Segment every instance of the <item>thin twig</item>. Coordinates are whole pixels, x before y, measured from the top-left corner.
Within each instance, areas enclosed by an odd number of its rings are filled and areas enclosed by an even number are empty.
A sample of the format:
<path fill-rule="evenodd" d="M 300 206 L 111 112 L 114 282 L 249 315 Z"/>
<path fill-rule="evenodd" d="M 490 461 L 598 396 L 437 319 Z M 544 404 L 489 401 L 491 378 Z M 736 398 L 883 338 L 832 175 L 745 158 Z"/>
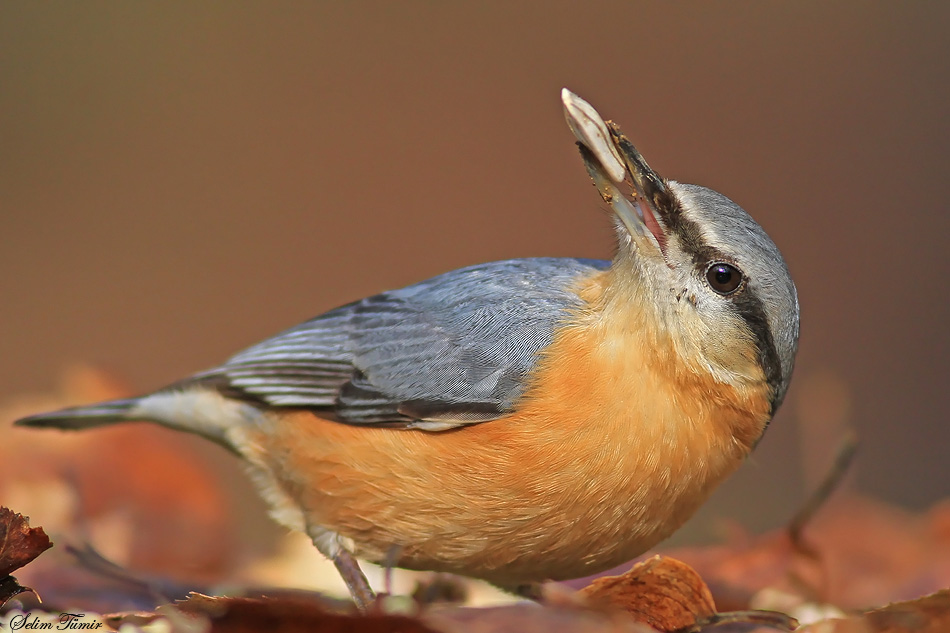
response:
<path fill-rule="evenodd" d="M 800 625 L 795 618 L 781 612 L 760 610 L 748 610 L 719 613 L 706 617 L 687 627 L 677 630 L 676 633 L 698 633 L 705 628 L 729 624 L 742 623 L 768 627 L 783 631 L 793 631 Z"/>
<path fill-rule="evenodd" d="M 146 579 L 104 557 L 90 543 L 85 543 L 81 548 L 70 544 L 65 545 L 65 551 L 75 558 L 81 568 L 100 577 L 116 581 L 128 588 L 136 591 L 160 604 L 185 596 L 192 589 L 208 594 L 207 588 L 197 587 L 186 588 L 170 581 L 152 580 Z"/>
<path fill-rule="evenodd" d="M 805 539 L 804 534 L 805 529 L 834 492 L 841 484 L 852 463 L 857 451 L 857 440 L 854 432 L 849 430 L 841 441 L 834 460 L 823 480 L 800 509 L 788 523 L 787 532 L 792 551 L 805 559 L 809 560 L 817 567 L 818 579 L 816 583 L 809 582 L 799 572 L 789 569 L 789 579 L 803 594 L 815 600 L 823 601 L 829 590 L 830 578 L 820 552 Z"/>
<path fill-rule="evenodd" d="M 849 431 L 843 439 L 831 468 L 824 479 L 801 508 L 788 523 L 787 532 L 793 544 L 798 547 L 804 545 L 802 535 L 805 528 L 817 512 L 827 501 L 840 484 L 849 469 L 857 450 L 858 443 L 854 431 Z"/>

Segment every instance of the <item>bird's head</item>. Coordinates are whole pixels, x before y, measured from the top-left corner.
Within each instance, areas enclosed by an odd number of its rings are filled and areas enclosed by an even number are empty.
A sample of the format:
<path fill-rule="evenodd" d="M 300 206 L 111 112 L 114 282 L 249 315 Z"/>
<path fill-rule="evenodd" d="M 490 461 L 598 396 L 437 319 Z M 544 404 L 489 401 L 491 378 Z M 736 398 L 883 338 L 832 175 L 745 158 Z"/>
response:
<path fill-rule="evenodd" d="M 562 98 L 568 123 L 576 136 L 586 167 L 601 195 L 613 211 L 620 243 L 612 266 L 618 301 L 636 301 L 654 311 L 650 316 L 668 333 L 679 355 L 704 369 L 718 381 L 739 386 L 764 379 L 768 384 L 773 413 L 785 396 L 793 368 L 799 332 L 799 308 L 796 289 L 780 251 L 762 228 L 740 207 L 724 195 L 704 187 L 663 180 L 648 164 L 615 124 L 604 121 L 591 105 L 565 89 Z"/>

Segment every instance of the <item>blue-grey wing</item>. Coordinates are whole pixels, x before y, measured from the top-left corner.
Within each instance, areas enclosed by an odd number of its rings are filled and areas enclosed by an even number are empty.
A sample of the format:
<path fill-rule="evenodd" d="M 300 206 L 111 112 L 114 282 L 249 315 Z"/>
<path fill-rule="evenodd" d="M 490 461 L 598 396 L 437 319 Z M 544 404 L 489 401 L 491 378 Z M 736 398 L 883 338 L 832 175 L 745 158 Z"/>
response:
<path fill-rule="evenodd" d="M 456 270 L 399 290 L 386 292 L 337 308 L 235 355 L 222 366 L 203 375 L 225 380 L 227 387 L 273 407 L 311 408 L 347 423 L 440 428 L 497 418 L 509 412 L 524 388 L 524 379 L 538 360 L 538 352 L 551 343 L 557 324 L 564 321 L 581 302 L 573 290 L 578 280 L 606 267 L 608 262 L 581 259 L 537 258 L 494 262 Z"/>

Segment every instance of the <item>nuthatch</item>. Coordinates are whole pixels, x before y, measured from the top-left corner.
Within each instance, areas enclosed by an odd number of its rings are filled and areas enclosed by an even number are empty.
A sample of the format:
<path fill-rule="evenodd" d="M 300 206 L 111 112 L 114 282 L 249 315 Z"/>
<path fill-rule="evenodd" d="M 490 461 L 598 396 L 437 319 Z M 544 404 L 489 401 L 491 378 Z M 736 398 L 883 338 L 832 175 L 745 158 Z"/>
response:
<path fill-rule="evenodd" d="M 796 290 L 781 254 L 762 228 L 735 203 L 711 189 L 661 179 L 622 133 L 577 96 L 564 89 L 563 104 L 589 174 L 614 216 L 619 243 L 613 261 L 559 258 L 518 259 L 471 266 L 339 307 L 241 352 L 219 366 L 144 396 L 30 416 L 17 425 L 79 429 L 141 419 L 208 438 L 242 457 L 277 521 L 308 534 L 319 550 L 336 564 L 358 605 L 365 607 L 374 596 L 353 556 L 412 569 L 444 571 L 481 578 L 508 589 L 596 573 L 636 557 L 675 531 L 754 448 L 786 393 L 797 348 L 799 313 Z"/>

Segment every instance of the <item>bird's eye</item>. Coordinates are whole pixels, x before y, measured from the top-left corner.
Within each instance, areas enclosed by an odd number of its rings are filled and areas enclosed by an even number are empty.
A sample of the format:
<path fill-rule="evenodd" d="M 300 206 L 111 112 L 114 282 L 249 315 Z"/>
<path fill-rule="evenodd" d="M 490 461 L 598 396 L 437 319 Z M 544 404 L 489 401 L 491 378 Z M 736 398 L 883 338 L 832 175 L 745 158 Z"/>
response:
<path fill-rule="evenodd" d="M 740 270 L 729 264 L 721 262 L 717 262 L 709 266 L 706 272 L 706 280 L 714 291 L 722 295 L 728 295 L 733 293 L 738 289 L 742 282 L 743 276 Z"/>

